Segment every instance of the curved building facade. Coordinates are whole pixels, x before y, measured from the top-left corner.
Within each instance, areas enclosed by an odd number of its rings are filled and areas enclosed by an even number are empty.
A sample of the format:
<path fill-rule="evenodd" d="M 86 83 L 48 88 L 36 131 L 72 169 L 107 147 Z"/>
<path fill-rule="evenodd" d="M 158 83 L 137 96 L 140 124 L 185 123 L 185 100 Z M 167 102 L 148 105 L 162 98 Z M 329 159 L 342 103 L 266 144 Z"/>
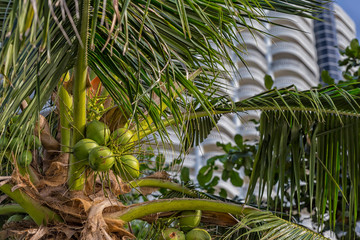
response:
<path fill-rule="evenodd" d="M 338 45 L 337 45 L 339 49 L 343 50 L 348 46 L 350 41 L 355 38 L 356 38 L 356 27 L 354 22 L 339 5 L 335 4 L 334 5 L 334 15 L 336 31 L 337 41 Z"/>

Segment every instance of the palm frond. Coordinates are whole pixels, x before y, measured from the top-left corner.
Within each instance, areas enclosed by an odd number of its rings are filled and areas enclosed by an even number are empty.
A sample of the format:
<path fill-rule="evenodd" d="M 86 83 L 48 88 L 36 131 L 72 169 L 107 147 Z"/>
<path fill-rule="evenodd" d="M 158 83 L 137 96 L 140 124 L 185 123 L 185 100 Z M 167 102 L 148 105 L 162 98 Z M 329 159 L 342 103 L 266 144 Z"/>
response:
<path fill-rule="evenodd" d="M 300 213 L 302 195 L 308 189 L 310 197 L 310 211 L 315 207 L 320 223 L 327 210 L 330 215 L 330 226 L 334 227 L 338 220 L 337 210 L 341 209 L 341 217 L 343 221 L 348 220 L 350 227 L 356 221 L 359 207 L 358 195 L 360 183 L 359 178 L 360 164 L 358 152 L 359 147 L 359 126 L 360 106 L 359 89 L 344 90 L 349 85 L 331 86 L 320 89 L 315 89 L 299 92 L 292 88 L 284 89 L 275 89 L 234 104 L 238 110 L 263 110 L 260 121 L 260 136 L 259 149 L 256 156 L 249 187 L 248 198 L 253 195 L 257 185 L 259 204 L 266 193 L 268 207 L 276 209 L 280 206 L 280 211 L 283 212 L 284 202 L 290 203 L 290 215 L 291 217 L 294 201 Z M 275 190 L 276 197 L 271 197 Z M 306 182 L 306 189 L 302 186 Z"/>
<path fill-rule="evenodd" d="M 256 210 L 244 216 L 239 223 L 230 230 L 223 239 L 230 239 L 235 234 L 240 237 L 236 239 L 246 239 L 253 235 L 257 236 L 253 239 L 317 239 L 322 240 L 329 239 L 313 231 L 295 223 L 288 221 L 277 216 L 270 212 L 266 211 L 260 211 Z M 239 234 L 240 231 L 243 234 Z"/>
<path fill-rule="evenodd" d="M 66 40 L 63 33 L 59 30 L 59 26 L 54 22 L 47 24 L 46 17 L 50 13 L 47 5 L 41 5 L 41 10 L 38 17 L 42 16 L 41 20 L 46 27 L 42 28 L 48 35 L 49 42 L 44 45 L 47 46 L 45 51 L 41 47 L 44 43 L 43 34 L 34 25 L 35 32 L 34 38 L 26 37 L 28 31 L 32 32 L 31 27 L 25 27 L 20 25 L 20 20 L 11 22 L 4 26 L 9 32 L 3 35 L 1 53 L 1 71 L 4 76 L 0 90 L 1 101 L 0 106 L 0 125 L 5 126 L 9 123 L 9 119 L 17 113 L 20 105 L 27 98 L 32 97 L 28 103 L 28 107 L 22 112 L 19 122 L 20 126 L 26 125 L 26 127 L 15 130 L 23 137 L 33 130 L 34 123 L 41 109 L 49 100 L 53 90 L 57 86 L 62 74 L 72 67 L 76 45 L 65 44 Z M 75 37 L 71 24 L 68 24 L 69 20 L 63 19 L 63 30 L 67 33 L 67 37 L 74 39 Z M 36 21 L 31 11 L 27 14 L 20 15 L 30 21 Z M 10 13 L 16 16 L 17 11 L 22 10 L 18 8 L 26 6 L 20 6 L 17 8 L 13 7 Z M 61 8 L 56 8 L 54 12 L 60 19 L 61 13 Z M 20 28 L 28 29 L 20 34 Z M 74 4 L 67 6 L 71 9 L 75 8 Z M 29 4 L 26 8 L 32 8 Z M 13 139 L 16 134 L 12 134 Z M 18 3 L 12 5 L 20 5 Z"/>
<path fill-rule="evenodd" d="M 323 121 L 326 114 L 333 114 L 337 116 L 347 116 L 358 117 L 360 108 L 359 99 L 360 90 L 358 89 L 345 90 L 344 88 L 350 84 L 342 84 L 340 85 L 333 85 L 319 89 L 312 89 L 300 92 L 299 93 L 293 85 L 283 89 L 274 89 L 269 91 L 241 101 L 236 104 L 236 108 L 238 111 L 259 110 L 267 111 L 268 110 L 290 110 L 291 112 L 300 111 L 308 114 L 313 113 L 316 115 L 319 121 Z"/>

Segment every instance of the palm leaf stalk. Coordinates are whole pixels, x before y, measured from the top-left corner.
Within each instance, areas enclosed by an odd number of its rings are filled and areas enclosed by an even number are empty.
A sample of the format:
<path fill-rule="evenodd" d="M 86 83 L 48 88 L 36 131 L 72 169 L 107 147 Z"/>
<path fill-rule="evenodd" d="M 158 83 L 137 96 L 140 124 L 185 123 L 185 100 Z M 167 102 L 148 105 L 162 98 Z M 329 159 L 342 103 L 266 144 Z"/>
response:
<path fill-rule="evenodd" d="M 61 115 L 60 117 L 61 131 L 61 151 L 66 153 L 71 151 L 71 119 L 72 99 L 71 97 L 63 85 L 60 85 L 59 90 L 59 111 Z M 68 79 L 68 73 L 66 76 L 67 76 Z"/>
<path fill-rule="evenodd" d="M 156 179 L 146 178 L 144 179 L 134 180 L 128 183 L 132 188 L 151 187 L 161 188 L 168 189 L 186 194 L 188 196 L 194 197 L 198 197 L 198 194 L 190 189 L 187 188 L 179 184 L 174 183 L 170 181 L 160 179 Z"/>
<path fill-rule="evenodd" d="M 7 204 L 5 205 L 1 205 L 0 208 L 0 215 L 4 215 L 16 213 L 26 213 L 26 210 L 18 204 Z"/>
<path fill-rule="evenodd" d="M 269 212 L 264 212 L 249 206 L 223 202 L 219 201 L 202 199 L 190 199 L 182 198 L 180 199 L 174 198 L 170 200 L 165 199 L 142 203 L 134 205 L 121 211 L 105 215 L 104 218 L 115 218 L 125 222 L 127 222 L 147 216 L 158 212 L 175 211 L 193 210 L 212 211 L 232 214 L 236 216 L 241 216 L 242 219 L 236 228 L 247 227 L 254 227 L 245 234 L 246 235 L 256 232 L 263 233 L 262 239 L 272 239 L 277 238 L 282 239 L 286 239 L 290 236 L 297 239 L 305 239 L 309 238 L 314 239 L 328 239 L 318 234 L 317 234 L 310 230 L 285 220 L 276 216 Z M 228 237 L 236 232 L 235 230 L 226 237 Z"/>
<path fill-rule="evenodd" d="M 15 189 L 14 191 L 14 187 L 12 184 L 6 183 L 1 186 L 0 185 L 0 190 L 10 197 L 22 207 L 27 214 L 29 214 L 36 224 L 41 225 L 45 225 L 49 223 L 60 222 L 62 221 L 62 218 L 56 213 L 50 209 L 46 207 L 41 205 L 40 203 L 33 199 L 21 190 L 19 189 Z"/>

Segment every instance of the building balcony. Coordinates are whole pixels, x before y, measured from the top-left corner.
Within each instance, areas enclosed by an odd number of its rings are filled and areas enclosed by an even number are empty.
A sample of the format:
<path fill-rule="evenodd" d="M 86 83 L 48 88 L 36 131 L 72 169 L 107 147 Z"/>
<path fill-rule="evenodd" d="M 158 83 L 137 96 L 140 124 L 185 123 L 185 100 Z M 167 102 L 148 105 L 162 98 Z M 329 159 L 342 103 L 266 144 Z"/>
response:
<path fill-rule="evenodd" d="M 241 84 L 239 88 L 237 89 L 236 93 L 239 100 L 243 100 L 253 96 L 262 92 L 265 91 L 265 87 L 263 86 L 259 86 L 258 84 L 254 84 L 254 83 L 249 82 L 245 85 Z"/>
<path fill-rule="evenodd" d="M 250 111 L 240 112 L 238 113 L 238 117 L 240 118 L 242 125 L 245 123 L 251 121 L 249 120 L 254 120 L 259 121 L 260 119 L 261 111 L 259 110 L 248 110 Z"/>
<path fill-rule="evenodd" d="M 337 39 L 338 44 L 338 48 L 342 50 L 345 50 L 346 48 L 349 44 L 350 43 L 348 39 L 341 34 L 338 34 Z"/>
<path fill-rule="evenodd" d="M 316 63 L 317 59 L 316 58 L 309 55 L 307 53 L 303 48 L 298 45 L 294 43 L 286 42 L 281 42 L 271 47 L 271 52 L 275 61 L 280 60 L 284 58 L 292 60 L 291 59 L 291 58 L 299 60 L 299 61 L 298 65 L 302 65 L 307 67 L 312 73 L 314 75 L 318 74 L 318 68 Z"/>
<path fill-rule="evenodd" d="M 266 73 L 260 69 L 251 67 L 247 68 L 243 67 L 243 68 L 238 69 L 239 78 L 237 79 L 240 86 L 247 85 L 256 85 L 264 89 L 264 77 Z"/>
<path fill-rule="evenodd" d="M 312 21 L 308 21 L 301 17 L 297 16 L 291 16 L 283 13 L 275 12 L 271 12 L 270 10 L 269 15 L 271 21 L 285 26 L 293 27 L 307 33 L 311 33 L 313 32 L 313 23 Z M 306 37 L 308 37 L 310 41 L 314 41 L 314 35 L 310 34 Z"/>
<path fill-rule="evenodd" d="M 354 22 L 348 15 L 338 4 L 334 4 L 334 9 L 336 21 L 341 21 L 348 26 L 349 29 L 353 29 L 352 30 L 355 34 L 355 31 L 356 27 Z"/>
<path fill-rule="evenodd" d="M 246 31 L 245 31 L 241 33 L 241 37 L 239 37 L 239 41 L 243 43 L 243 44 L 247 46 L 248 50 L 252 48 L 258 49 L 261 53 L 266 54 L 267 50 L 266 43 L 265 45 L 264 37 L 260 37 L 260 36 L 256 34 L 252 35 L 250 32 Z M 239 46 L 240 48 L 242 47 L 240 46 Z"/>
<path fill-rule="evenodd" d="M 255 20 L 247 18 L 245 18 L 245 21 L 247 25 L 253 28 L 258 29 L 262 31 L 266 32 L 267 30 L 264 25 L 265 24 L 262 24 Z M 245 27 L 244 27 L 245 31 L 250 31 Z M 256 31 L 254 31 L 254 34 L 258 32 Z"/>
<path fill-rule="evenodd" d="M 241 135 L 242 135 L 244 140 L 249 141 L 254 141 L 259 139 L 259 131 L 256 130 L 256 126 L 254 122 L 246 122 L 241 125 L 239 131 Z"/>
<path fill-rule="evenodd" d="M 294 42 L 298 44 L 296 45 L 301 45 L 302 47 L 311 57 L 316 58 L 316 50 L 314 44 L 314 42 L 309 40 L 309 38 L 305 35 L 309 35 L 311 33 L 304 33 L 299 31 L 287 29 L 284 29 L 283 27 L 275 26 L 277 27 L 272 27 L 269 33 L 275 36 L 271 40 L 276 43 L 277 42 L 284 42 L 284 40 L 287 42 Z"/>
<path fill-rule="evenodd" d="M 356 37 L 356 36 L 355 32 L 351 31 L 353 30 L 349 28 L 341 21 L 336 21 L 336 31 L 344 36 L 349 42 L 350 44 L 350 41 Z"/>
<path fill-rule="evenodd" d="M 275 85 L 279 87 L 285 87 L 296 83 L 301 85 L 303 85 L 299 83 L 297 79 L 302 79 L 303 84 L 308 87 L 317 85 L 318 83 L 319 74 L 318 71 L 319 71 L 317 67 L 317 72 L 316 70 L 315 74 L 311 72 L 299 62 L 297 60 L 289 59 L 282 59 L 284 60 L 279 60 L 275 61 L 272 63 L 272 67 L 275 78 Z M 289 78 L 289 84 L 283 85 L 285 84 L 280 84 L 280 78 L 281 80 L 282 78 L 281 83 L 283 83 L 283 77 L 288 78 Z M 296 82 L 292 83 L 290 80 L 291 77 L 295 77 Z M 316 62 L 313 64 L 317 66 Z"/>
<path fill-rule="evenodd" d="M 306 82 L 301 78 L 296 76 L 286 76 L 282 77 L 279 77 L 275 79 L 274 87 L 275 86 L 278 88 L 284 88 L 293 85 L 295 86 L 297 90 L 301 91 L 308 90 L 310 87 L 318 84 L 318 78 L 315 82 L 315 78 L 314 80 L 314 84 L 311 85 Z M 316 81 L 316 84 L 315 83 Z"/>
<path fill-rule="evenodd" d="M 253 49 L 250 49 L 246 52 L 248 53 L 242 53 L 240 54 L 243 59 L 248 67 L 252 67 L 260 69 L 264 72 L 268 71 L 267 70 L 267 62 L 264 55 L 263 56 L 260 52 Z M 237 63 L 238 67 L 240 68 L 245 67 L 244 63 L 239 59 Z"/>

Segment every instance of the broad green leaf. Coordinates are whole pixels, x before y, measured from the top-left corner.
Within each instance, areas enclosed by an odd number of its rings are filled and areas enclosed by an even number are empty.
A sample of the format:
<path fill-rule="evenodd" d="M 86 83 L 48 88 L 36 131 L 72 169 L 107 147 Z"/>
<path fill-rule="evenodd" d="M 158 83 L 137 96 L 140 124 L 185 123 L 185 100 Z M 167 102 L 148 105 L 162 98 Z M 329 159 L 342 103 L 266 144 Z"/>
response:
<path fill-rule="evenodd" d="M 238 147 L 243 148 L 243 137 L 240 135 L 239 134 L 235 135 L 235 139 L 234 137 L 235 143 L 236 143 Z"/>
<path fill-rule="evenodd" d="M 359 46 L 359 42 L 358 39 L 354 39 L 352 40 L 351 40 L 350 44 L 351 50 L 356 51 L 358 51 Z"/>
<path fill-rule="evenodd" d="M 181 173 L 180 177 L 181 181 L 185 182 L 189 182 L 190 180 L 190 172 L 189 168 L 185 167 L 184 166 L 181 170 Z"/>
<path fill-rule="evenodd" d="M 239 173 L 235 171 L 232 171 L 230 175 L 230 179 L 231 183 L 235 186 L 240 187 L 243 185 L 243 179 L 241 179 Z"/>
<path fill-rule="evenodd" d="M 271 90 L 274 83 L 274 81 L 270 75 L 265 75 L 264 79 L 265 83 L 265 85 L 266 89 L 270 90 L 270 88 Z"/>
<path fill-rule="evenodd" d="M 200 185 L 203 186 L 209 182 L 212 178 L 213 174 L 213 169 L 209 166 L 205 165 L 207 166 L 203 166 L 199 171 L 198 176 L 197 174 L 197 179 Z"/>
<path fill-rule="evenodd" d="M 227 191 L 223 188 L 222 187 L 219 193 L 220 196 L 224 198 L 227 198 Z"/>

